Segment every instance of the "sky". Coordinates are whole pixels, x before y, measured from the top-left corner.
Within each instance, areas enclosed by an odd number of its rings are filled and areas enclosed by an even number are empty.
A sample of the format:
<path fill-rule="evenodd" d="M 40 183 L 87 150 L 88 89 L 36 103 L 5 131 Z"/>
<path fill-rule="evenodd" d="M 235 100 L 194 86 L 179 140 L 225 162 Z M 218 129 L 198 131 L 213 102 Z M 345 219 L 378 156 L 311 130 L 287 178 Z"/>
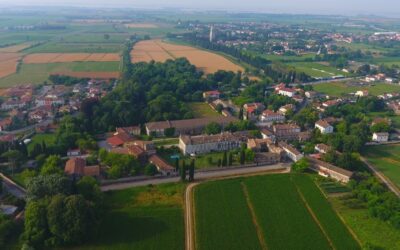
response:
<path fill-rule="evenodd" d="M 221 10 L 242 12 L 289 13 L 322 14 L 367 15 L 381 15 L 400 16 L 400 0 L 83 0 L 0 0 L 0 6 L 13 5 L 30 5 L 32 6 L 51 5 L 81 6 L 88 7 L 92 6 L 97 7 L 120 7 L 157 9 L 158 8 L 177 8 L 195 10 Z"/>

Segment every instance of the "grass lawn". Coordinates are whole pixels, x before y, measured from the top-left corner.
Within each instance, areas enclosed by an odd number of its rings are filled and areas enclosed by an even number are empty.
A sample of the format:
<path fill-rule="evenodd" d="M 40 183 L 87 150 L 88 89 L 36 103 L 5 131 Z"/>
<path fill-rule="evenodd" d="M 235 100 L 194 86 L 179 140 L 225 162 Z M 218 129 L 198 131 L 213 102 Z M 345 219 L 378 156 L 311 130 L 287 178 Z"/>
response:
<path fill-rule="evenodd" d="M 233 245 L 228 249 L 258 249 L 262 243 L 269 249 L 360 249 L 358 244 L 312 180 L 308 175 L 276 174 L 218 181 L 203 184 L 195 188 L 196 237 L 197 249 L 222 249 L 219 244 L 232 241 Z M 257 229 L 261 236 L 257 238 Z"/>
<path fill-rule="evenodd" d="M 202 250 L 205 249 L 239 249 L 261 249 L 257 236 L 256 229 L 252 222 L 251 215 L 240 183 L 237 179 L 231 180 L 204 183 L 194 189 L 195 203 L 196 249 Z"/>
<path fill-rule="evenodd" d="M 161 139 L 153 140 L 153 141 L 155 145 L 160 147 L 161 146 L 171 145 L 178 144 L 179 142 L 179 138 L 165 138 Z"/>
<path fill-rule="evenodd" d="M 361 242 L 364 247 L 367 244 L 371 245 L 372 244 L 375 248 L 365 248 L 368 249 L 394 249 L 400 250 L 400 245 L 396 243 L 400 242 L 400 232 L 387 223 L 380 220 L 376 218 L 372 218 L 369 214 L 367 208 L 350 208 L 344 205 L 339 198 L 329 198 L 330 202 L 334 208 L 343 219 L 345 223 L 357 236 L 357 237 Z"/>
<path fill-rule="evenodd" d="M 109 192 L 105 193 L 105 199 L 106 209 L 100 225 L 98 234 L 91 242 L 75 248 L 81 250 L 107 250 L 111 249 L 116 250 L 164 249 L 169 250 L 184 249 L 184 225 L 183 206 L 184 184 L 168 184 L 164 185 L 141 187 Z"/>
<path fill-rule="evenodd" d="M 195 118 L 202 118 L 219 116 L 221 115 L 210 107 L 207 103 L 201 102 L 195 102 L 191 103 L 187 103 L 189 109 L 192 110 L 193 113 Z"/>
<path fill-rule="evenodd" d="M 277 61 L 294 62 L 300 62 L 305 61 L 305 60 L 310 58 L 314 58 L 316 54 L 314 53 L 308 53 L 310 54 L 306 54 L 298 56 L 285 56 L 270 54 L 263 56 L 267 59 L 271 61 Z"/>
<path fill-rule="evenodd" d="M 313 62 L 297 62 L 295 63 L 291 63 L 288 65 L 295 67 L 298 72 L 303 72 L 313 77 L 331 77 L 340 75 L 345 76 L 349 75 L 347 73 L 339 70 L 334 67 L 324 65 L 319 63 Z"/>
<path fill-rule="evenodd" d="M 372 86 L 363 86 L 365 87 L 357 86 L 349 86 L 346 84 L 342 82 L 330 82 L 332 83 L 327 83 L 317 84 L 313 86 L 315 91 L 316 91 L 332 96 L 336 96 L 338 97 L 343 96 L 350 93 L 353 93 L 359 90 L 368 90 L 370 95 L 374 95 L 375 96 L 383 94 L 389 92 L 400 92 L 400 87 L 399 85 L 395 85 L 380 83 L 378 83 Z"/>
<path fill-rule="evenodd" d="M 400 144 L 395 145 L 391 145 L 368 146 L 362 154 L 366 157 L 368 161 L 372 164 L 395 184 L 400 188 Z"/>
<path fill-rule="evenodd" d="M 72 71 L 83 71 L 98 72 L 102 71 L 109 72 L 119 71 L 119 62 L 71 62 L 69 63 L 59 63 L 37 64 L 22 64 L 21 68 L 19 72 L 0 79 L 0 87 L 9 87 L 14 85 L 31 83 L 36 84 L 42 83 L 47 80 L 49 75 L 53 72 Z"/>
<path fill-rule="evenodd" d="M 55 143 L 55 139 L 56 139 L 54 134 L 48 133 L 44 133 L 46 134 L 36 134 L 30 139 L 33 140 L 29 143 L 28 148 L 28 152 L 32 150 L 35 144 L 37 143 L 41 144 L 44 141 L 46 145 L 51 145 Z"/>

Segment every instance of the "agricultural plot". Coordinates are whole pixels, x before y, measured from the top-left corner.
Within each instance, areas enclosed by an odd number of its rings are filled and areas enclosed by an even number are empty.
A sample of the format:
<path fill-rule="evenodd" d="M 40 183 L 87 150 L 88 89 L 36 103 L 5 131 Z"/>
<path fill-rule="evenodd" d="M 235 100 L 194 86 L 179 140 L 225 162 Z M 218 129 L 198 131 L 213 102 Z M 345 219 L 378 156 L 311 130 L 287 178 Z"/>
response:
<path fill-rule="evenodd" d="M 72 62 L 91 62 L 89 61 L 97 62 L 102 62 L 119 61 L 120 59 L 119 54 L 113 53 L 39 53 L 35 54 L 30 54 L 24 57 L 23 62 L 27 64 L 46 63 L 51 63 Z"/>
<path fill-rule="evenodd" d="M 159 40 L 149 40 L 145 41 L 141 41 L 135 45 L 131 53 L 132 60 L 134 63 L 141 62 L 148 62 L 152 60 L 159 62 L 163 62 L 169 59 L 173 59 L 182 57 L 186 57 L 189 61 L 199 69 L 207 73 L 213 73 L 219 70 L 224 70 L 236 72 L 240 70 L 243 71 L 243 68 L 233 63 L 227 59 L 217 54 L 195 48 L 189 46 L 169 44 Z"/>
<path fill-rule="evenodd" d="M 257 238 L 256 229 L 252 222 L 251 214 L 247 206 L 246 199 L 242 190 L 241 183 L 237 180 L 229 180 L 221 182 L 211 182 L 203 184 L 195 189 L 195 204 L 196 234 L 196 241 L 197 249 L 229 249 L 233 250 L 250 249 L 262 249 Z"/>
<path fill-rule="evenodd" d="M 288 65 L 295 67 L 298 72 L 303 72 L 313 77 L 317 78 L 322 77 L 326 77 L 343 76 L 347 76 L 348 74 L 333 67 L 325 65 L 320 63 L 310 62 L 297 62 L 295 63 L 289 63 Z"/>
<path fill-rule="evenodd" d="M 385 93 L 392 92 L 400 92 L 400 86 L 396 85 L 380 83 L 375 84 L 375 85 L 359 87 L 360 86 L 350 86 L 345 83 L 341 82 L 333 82 L 329 83 L 323 83 L 314 85 L 314 90 L 331 96 L 335 96 L 338 97 L 346 95 L 350 93 L 354 93 L 359 90 L 368 90 L 369 94 L 372 95 L 377 96 Z"/>
<path fill-rule="evenodd" d="M 192 111 L 195 118 L 203 118 L 210 117 L 221 116 L 221 114 L 220 114 L 211 108 L 207 103 L 201 102 L 191 102 L 193 103 L 188 103 L 186 104 L 191 111 Z"/>
<path fill-rule="evenodd" d="M 196 241 L 198 249 L 219 249 L 217 239 L 225 243 L 239 238 L 241 243 L 235 243 L 231 249 L 257 249 L 263 244 L 269 249 L 359 249 L 361 248 L 325 198 L 309 177 L 305 175 L 268 175 L 206 183 L 195 188 Z M 235 213 L 231 214 L 229 210 L 235 207 Z M 253 247 L 242 245 L 251 243 Z M 235 248 L 236 244 L 241 244 L 239 248 Z M 246 232 L 242 232 L 242 228 L 246 228 Z"/>
<path fill-rule="evenodd" d="M 169 250 L 184 249 L 184 229 L 183 200 L 184 184 L 168 184 L 159 186 L 134 188 L 118 191 L 113 191 L 105 193 L 105 200 L 106 208 L 102 217 L 102 222 L 98 227 L 99 231 L 96 238 L 84 245 L 71 249 L 88 250 L 105 250 L 112 249 L 125 250 L 134 249 L 138 250 L 157 249 L 164 249 Z"/>
<path fill-rule="evenodd" d="M 367 147 L 363 153 L 363 156 L 365 156 L 369 162 L 373 165 L 388 178 L 396 185 L 400 188 L 400 145 L 387 145 L 371 146 Z"/>
<path fill-rule="evenodd" d="M 31 48 L 24 50 L 24 52 L 29 53 L 117 53 L 121 51 L 122 44 L 118 43 L 75 43 L 53 42 L 49 42 L 41 45 L 35 46 Z"/>
<path fill-rule="evenodd" d="M 0 49 L 0 53 L 16 53 L 21 51 L 25 49 L 30 47 L 31 45 L 31 43 L 24 43 L 22 44 L 14 45 L 1 48 Z"/>
<path fill-rule="evenodd" d="M 17 53 L 8 53 L 2 52 L 4 53 L 0 53 L 0 78 L 10 75 L 16 72 L 17 70 L 18 61 L 20 60 L 21 55 Z"/>
<path fill-rule="evenodd" d="M 8 87 L 16 85 L 20 85 L 30 83 L 34 84 L 38 84 L 42 83 L 47 80 L 50 74 L 60 74 L 73 76 L 77 77 L 112 78 L 118 78 L 119 74 L 119 62 L 70 62 L 68 63 L 54 63 L 32 64 L 22 64 L 19 71 L 17 73 L 9 75 L 0 79 L 0 87 Z"/>

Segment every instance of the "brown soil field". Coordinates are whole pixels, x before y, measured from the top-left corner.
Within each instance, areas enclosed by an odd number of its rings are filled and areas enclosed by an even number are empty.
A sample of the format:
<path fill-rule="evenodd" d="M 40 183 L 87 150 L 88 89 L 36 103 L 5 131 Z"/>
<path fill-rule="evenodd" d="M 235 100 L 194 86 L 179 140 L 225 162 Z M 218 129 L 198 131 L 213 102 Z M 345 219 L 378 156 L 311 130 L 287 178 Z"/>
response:
<path fill-rule="evenodd" d="M 150 23 L 129 23 L 124 25 L 126 26 L 124 27 L 131 28 L 157 28 L 158 26 L 154 24 Z"/>
<path fill-rule="evenodd" d="M 220 55 L 188 46 L 170 44 L 159 40 L 148 40 L 146 41 L 142 41 L 136 44 L 131 52 L 132 62 L 148 62 L 152 60 L 159 62 L 163 62 L 169 59 L 185 57 L 195 66 L 206 73 L 214 73 L 219 70 L 224 70 L 236 72 L 237 71 L 245 71 L 241 66 L 237 65 Z"/>
<path fill-rule="evenodd" d="M 24 44 L 20 44 L 6 47 L 2 48 L 0 48 L 0 53 L 4 52 L 9 53 L 15 53 L 27 48 L 31 46 L 31 44 L 29 43 L 22 43 Z"/>
<path fill-rule="evenodd" d="M 112 61 L 120 61 L 120 55 L 116 53 L 37 53 L 35 54 L 30 54 L 24 57 L 24 63 L 30 64 L 37 63 L 46 63 L 67 62 L 78 62 L 97 61 L 101 62 Z"/>
<path fill-rule="evenodd" d="M 63 75 L 80 78 L 87 78 L 102 79 L 119 78 L 120 74 L 119 72 L 70 72 L 64 71 L 66 72 L 55 72 L 51 74 L 54 75 Z"/>
<path fill-rule="evenodd" d="M 0 53 L 0 78 L 10 75 L 16 72 L 18 61 L 20 59 L 21 55 L 17 53 Z"/>

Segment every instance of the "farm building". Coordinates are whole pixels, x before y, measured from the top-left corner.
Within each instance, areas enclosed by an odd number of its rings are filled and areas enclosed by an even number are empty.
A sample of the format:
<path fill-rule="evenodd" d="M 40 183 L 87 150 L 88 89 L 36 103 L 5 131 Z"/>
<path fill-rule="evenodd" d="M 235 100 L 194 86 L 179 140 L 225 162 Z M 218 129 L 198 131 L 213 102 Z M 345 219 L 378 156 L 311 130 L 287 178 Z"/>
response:
<path fill-rule="evenodd" d="M 353 174 L 353 172 L 340 168 L 328 163 L 311 157 L 307 157 L 310 163 L 310 169 L 314 170 L 314 171 L 318 172 L 319 175 L 335 179 L 336 180 L 345 183 L 349 182 Z"/>
<path fill-rule="evenodd" d="M 215 135 L 206 135 L 194 136 L 184 135 L 180 136 L 179 141 L 179 147 L 184 155 L 198 154 L 202 154 L 211 152 L 216 151 L 228 151 L 233 149 L 240 148 L 242 141 L 240 137 L 235 135 L 231 133 L 222 133 Z"/>

